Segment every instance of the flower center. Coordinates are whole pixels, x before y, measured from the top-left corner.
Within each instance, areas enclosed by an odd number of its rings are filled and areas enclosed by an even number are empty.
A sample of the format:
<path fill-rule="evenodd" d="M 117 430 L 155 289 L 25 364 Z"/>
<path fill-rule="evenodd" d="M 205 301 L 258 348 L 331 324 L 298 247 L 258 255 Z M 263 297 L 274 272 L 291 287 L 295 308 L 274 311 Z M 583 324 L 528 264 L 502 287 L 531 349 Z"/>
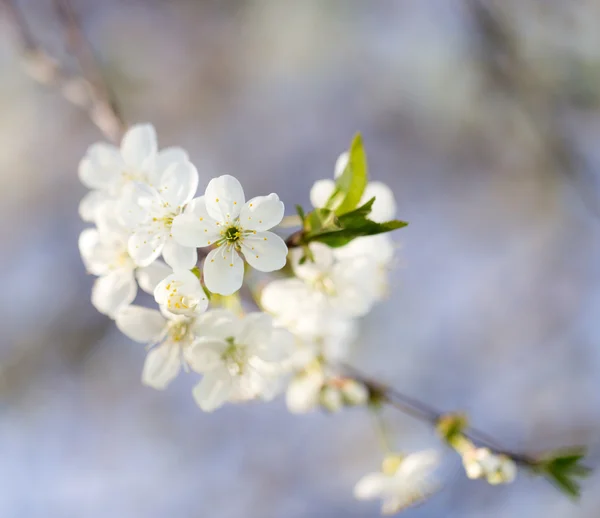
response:
<path fill-rule="evenodd" d="M 315 290 L 319 291 L 323 293 L 328 296 L 335 296 L 337 291 L 335 285 L 331 279 L 325 274 L 321 274 L 314 279 L 312 283 Z"/>
<path fill-rule="evenodd" d="M 233 243 L 237 241 L 241 238 L 242 234 L 242 230 L 235 226 L 232 226 L 221 232 L 225 240 L 229 243 Z"/>
<path fill-rule="evenodd" d="M 239 376 L 243 375 L 246 366 L 248 362 L 248 353 L 246 345 L 236 344 L 233 337 L 229 337 L 225 339 L 229 345 L 222 355 L 222 359 L 224 362 L 226 367 L 232 376 Z"/>
<path fill-rule="evenodd" d="M 181 342 L 188 341 L 189 336 L 191 335 L 190 330 L 189 322 L 185 321 L 170 321 L 169 324 L 169 328 L 168 333 L 169 337 L 172 342 L 180 343 L 182 346 Z"/>

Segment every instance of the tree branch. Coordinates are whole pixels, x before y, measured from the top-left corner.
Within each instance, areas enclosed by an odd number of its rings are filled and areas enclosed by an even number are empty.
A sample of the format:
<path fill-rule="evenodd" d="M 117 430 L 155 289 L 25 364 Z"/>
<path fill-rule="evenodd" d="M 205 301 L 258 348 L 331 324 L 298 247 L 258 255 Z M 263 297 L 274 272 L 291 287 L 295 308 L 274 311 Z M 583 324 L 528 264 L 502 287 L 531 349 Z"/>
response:
<path fill-rule="evenodd" d="M 75 54 L 83 75 L 72 75 L 39 45 L 24 17 L 22 12 L 13 0 L 2 0 L 5 13 L 22 50 L 22 63 L 25 70 L 33 79 L 42 84 L 58 89 L 69 102 L 87 111 L 89 117 L 107 139 L 113 142 L 118 142 L 124 133 L 127 125 L 117 109 L 110 90 L 101 73 L 100 68 L 82 31 L 68 0 L 56 0 L 57 9 L 68 31 L 71 51 Z"/>

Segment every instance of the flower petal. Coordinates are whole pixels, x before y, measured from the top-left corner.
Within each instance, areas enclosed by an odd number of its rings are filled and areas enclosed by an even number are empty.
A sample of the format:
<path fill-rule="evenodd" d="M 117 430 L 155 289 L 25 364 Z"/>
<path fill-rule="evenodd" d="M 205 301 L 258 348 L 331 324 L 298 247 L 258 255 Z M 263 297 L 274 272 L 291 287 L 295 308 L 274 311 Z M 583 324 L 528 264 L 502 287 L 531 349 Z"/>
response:
<path fill-rule="evenodd" d="M 213 218 L 208 215 L 205 202 L 205 197 L 203 196 L 191 201 L 187 206 L 183 214 L 176 216 L 173 221 L 172 228 L 173 239 L 184 246 L 201 247 L 209 246 L 217 241 L 221 237 L 217 223 Z"/>
<path fill-rule="evenodd" d="M 156 310 L 134 305 L 121 308 L 115 317 L 115 322 L 119 330 L 131 339 L 137 342 L 144 343 L 153 343 L 159 340 L 166 329 L 167 322 L 160 312 Z"/>
<path fill-rule="evenodd" d="M 210 412 L 223 405 L 229 398 L 232 392 L 233 386 L 232 379 L 225 368 L 214 370 L 204 375 L 202 380 L 193 390 L 193 397 L 200 408 L 206 412 Z"/>
<path fill-rule="evenodd" d="M 243 228 L 259 231 L 264 231 L 272 228 L 278 225 L 282 220 L 284 213 L 284 205 L 279 199 L 278 194 L 272 193 L 267 196 L 260 196 L 250 199 L 242 208 L 240 214 L 240 223 Z"/>
<path fill-rule="evenodd" d="M 239 335 L 239 330 L 241 327 L 241 320 L 229 310 L 220 309 L 211 310 L 197 317 L 195 320 L 192 328 L 196 336 L 201 337 L 206 337 L 210 339 L 219 339 L 222 341 L 230 337 L 234 337 Z"/>
<path fill-rule="evenodd" d="M 157 142 L 155 128 L 150 124 L 139 124 L 131 127 L 124 136 L 121 142 L 121 154 L 127 166 L 138 168 L 144 167 L 147 163 L 149 159 L 153 159 L 157 151 Z"/>
<path fill-rule="evenodd" d="M 335 182 L 330 179 L 323 179 L 315 182 L 312 187 L 310 191 L 310 200 L 312 205 L 316 208 L 320 208 L 324 207 L 335 189 Z"/>
<path fill-rule="evenodd" d="M 378 222 L 383 222 L 391 220 L 395 217 L 396 211 L 396 204 L 393 192 L 391 190 L 386 184 L 376 181 L 368 183 L 366 187 L 360 203 L 364 204 L 372 198 L 376 198 L 372 206 L 372 210 L 368 217 L 372 220 Z"/>
<path fill-rule="evenodd" d="M 389 477 L 379 472 L 375 472 L 366 475 L 358 481 L 354 488 L 354 497 L 360 500 L 367 500 L 377 498 L 383 494 L 387 489 L 389 485 Z"/>
<path fill-rule="evenodd" d="M 145 231 L 139 231 L 130 236 L 128 243 L 128 252 L 135 264 L 142 267 L 150 265 L 153 262 L 159 257 L 162 252 L 167 237 L 163 234 L 151 234 Z"/>
<path fill-rule="evenodd" d="M 244 263 L 242 259 L 232 247 L 222 246 L 210 252 L 205 260 L 203 273 L 205 285 L 211 292 L 223 295 L 231 295 L 241 288 L 243 282 L 244 270 Z"/>
<path fill-rule="evenodd" d="M 81 232 L 78 241 L 79 250 L 87 270 L 91 273 L 97 275 L 101 274 L 95 271 L 94 264 L 94 252 L 98 244 L 100 237 L 98 230 L 95 228 L 87 228 Z"/>
<path fill-rule="evenodd" d="M 147 293 L 152 294 L 159 283 L 166 277 L 172 273 L 172 268 L 159 260 L 157 260 L 147 266 L 138 268 L 136 271 L 137 280 L 141 289 Z"/>
<path fill-rule="evenodd" d="M 196 247 L 188 247 L 180 245 L 172 238 L 168 238 L 162 250 L 163 257 L 166 263 L 175 270 L 190 270 L 196 265 L 198 258 Z"/>
<path fill-rule="evenodd" d="M 185 162 L 189 160 L 189 155 L 185 150 L 179 147 L 169 147 L 158 151 L 155 158 L 153 170 L 149 176 L 150 183 L 157 186 L 162 175 L 171 164 L 178 162 Z"/>
<path fill-rule="evenodd" d="M 161 199 L 157 190 L 150 186 L 138 182 L 134 182 L 127 185 L 124 189 L 117 205 L 118 218 L 123 226 L 128 229 L 134 229 L 141 224 L 148 222 L 152 209 L 161 205 Z"/>
<path fill-rule="evenodd" d="M 241 326 L 237 335 L 234 335 L 237 342 L 242 343 L 252 348 L 259 347 L 270 342 L 271 335 L 273 330 L 273 324 L 271 316 L 265 313 L 259 312 L 248 313 L 243 319 Z"/>
<path fill-rule="evenodd" d="M 237 218 L 245 201 L 245 197 L 243 189 L 240 183 L 235 177 L 228 175 L 223 175 L 212 179 L 207 186 L 205 194 L 207 212 L 212 218 L 221 223 L 225 223 Z"/>
<path fill-rule="evenodd" d="M 160 177 L 158 189 L 163 201 L 171 205 L 173 209 L 182 207 L 192 199 L 196 193 L 199 179 L 195 166 L 188 161 L 183 162 L 175 162 L 168 167 Z"/>
<path fill-rule="evenodd" d="M 321 370 L 316 370 L 306 373 L 301 373 L 293 378 L 288 387 L 286 394 L 286 403 L 290 412 L 295 413 L 305 413 L 316 407 L 320 391 L 323 385 L 324 378 Z"/>
<path fill-rule="evenodd" d="M 142 383 L 158 390 L 162 390 L 166 388 L 171 381 L 176 377 L 181 368 L 181 350 L 179 346 L 170 342 L 165 342 L 164 344 L 149 351 L 144 364 L 142 375 Z"/>
<path fill-rule="evenodd" d="M 282 238 L 271 232 L 258 232 L 257 234 L 248 236 L 244 238 L 241 249 L 247 262 L 256 269 L 263 272 L 270 272 L 279 270 L 285 266 L 287 259 L 288 248 Z"/>
<path fill-rule="evenodd" d="M 88 222 L 95 222 L 99 212 L 100 212 L 105 204 L 109 199 L 105 192 L 98 190 L 92 190 L 85 195 L 80 202 L 79 207 L 79 214 L 82 220 Z"/>
<path fill-rule="evenodd" d="M 91 299 L 94 306 L 99 312 L 112 317 L 122 308 L 128 305 L 134 300 L 137 293 L 137 285 L 132 271 L 123 270 L 119 270 L 100 277 L 96 280 L 93 286 Z"/>
<path fill-rule="evenodd" d="M 209 337 L 201 337 L 195 341 L 193 345 L 186 350 L 185 356 L 188 363 L 193 370 L 200 373 L 204 373 L 214 370 L 223 365 L 222 356 L 228 346 L 227 342 Z"/>
<path fill-rule="evenodd" d="M 304 264 L 300 264 L 300 260 L 304 253 L 300 248 L 294 248 L 291 253 L 292 265 L 295 274 L 300 278 L 307 281 L 312 281 L 317 278 L 328 272 L 332 266 L 334 261 L 334 252 L 329 246 L 316 242 L 309 245 L 314 261 L 306 260 Z"/>
<path fill-rule="evenodd" d="M 349 151 L 344 151 L 346 152 L 341 153 L 337 159 L 334 168 L 334 178 L 339 178 L 343 173 L 349 161 Z"/>

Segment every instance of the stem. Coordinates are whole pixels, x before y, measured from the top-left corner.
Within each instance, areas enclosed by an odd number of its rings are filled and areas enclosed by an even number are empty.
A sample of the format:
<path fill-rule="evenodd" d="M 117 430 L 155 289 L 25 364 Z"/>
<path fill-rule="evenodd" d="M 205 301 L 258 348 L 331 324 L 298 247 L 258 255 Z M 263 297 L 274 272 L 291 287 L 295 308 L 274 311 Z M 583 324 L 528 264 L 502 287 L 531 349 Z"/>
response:
<path fill-rule="evenodd" d="M 425 403 L 404 394 L 393 388 L 371 379 L 349 365 L 344 364 L 337 366 L 348 373 L 351 377 L 365 386 L 374 400 L 388 405 L 407 415 L 436 427 L 439 421 L 446 413 L 437 410 Z M 500 446 L 497 440 L 487 434 L 470 426 L 464 433 L 465 437 L 478 444 L 489 448 L 498 454 L 503 454 L 513 459 L 516 463 L 526 467 L 533 467 L 539 464 L 534 457 L 510 451 Z"/>
<path fill-rule="evenodd" d="M 58 12 L 68 30 L 71 50 L 75 54 L 84 75 L 72 75 L 45 51 L 39 45 L 15 0 L 0 0 L 22 52 L 22 65 L 26 72 L 37 82 L 57 89 L 67 101 L 85 110 L 91 120 L 108 140 L 118 143 L 127 126 L 117 109 L 107 83 L 100 72 L 100 68 L 92 53 L 91 48 L 84 37 L 77 18 L 67 0 L 55 0 Z"/>

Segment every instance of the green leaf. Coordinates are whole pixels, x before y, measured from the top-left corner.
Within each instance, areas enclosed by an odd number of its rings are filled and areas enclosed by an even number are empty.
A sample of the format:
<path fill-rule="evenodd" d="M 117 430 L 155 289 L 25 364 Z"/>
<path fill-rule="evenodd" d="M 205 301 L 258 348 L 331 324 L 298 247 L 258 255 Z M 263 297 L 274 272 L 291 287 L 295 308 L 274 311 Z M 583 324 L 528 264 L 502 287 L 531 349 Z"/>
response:
<path fill-rule="evenodd" d="M 353 210 L 359 204 L 368 181 L 368 172 L 367 161 L 360 133 L 355 135 L 350 146 L 348 163 L 342 174 L 337 178 L 334 191 L 330 197 L 324 208 L 332 210 L 338 215 L 341 215 Z"/>
<path fill-rule="evenodd" d="M 591 469 L 580 463 L 586 452 L 580 448 L 573 450 L 558 452 L 541 460 L 539 464 L 533 468 L 536 472 L 541 473 L 552 483 L 558 488 L 572 498 L 577 499 L 580 495 L 580 479 L 587 477 L 591 473 Z"/>
<path fill-rule="evenodd" d="M 305 236 L 306 242 L 321 242 L 333 248 L 341 247 L 346 245 L 356 238 L 366 236 L 375 235 L 392 231 L 406 226 L 408 223 L 397 220 L 393 220 L 382 223 L 377 223 L 366 219 L 359 221 L 353 222 L 351 226 L 337 230 L 321 232 L 315 234 L 311 233 Z"/>
<path fill-rule="evenodd" d="M 296 211 L 302 222 L 304 222 L 305 218 L 305 214 L 304 210 L 301 205 L 295 205 Z"/>
<path fill-rule="evenodd" d="M 338 230 L 342 228 L 338 219 L 333 211 L 328 209 L 315 209 L 306 216 L 304 220 L 304 229 L 307 234 L 316 234 L 324 232 Z"/>

